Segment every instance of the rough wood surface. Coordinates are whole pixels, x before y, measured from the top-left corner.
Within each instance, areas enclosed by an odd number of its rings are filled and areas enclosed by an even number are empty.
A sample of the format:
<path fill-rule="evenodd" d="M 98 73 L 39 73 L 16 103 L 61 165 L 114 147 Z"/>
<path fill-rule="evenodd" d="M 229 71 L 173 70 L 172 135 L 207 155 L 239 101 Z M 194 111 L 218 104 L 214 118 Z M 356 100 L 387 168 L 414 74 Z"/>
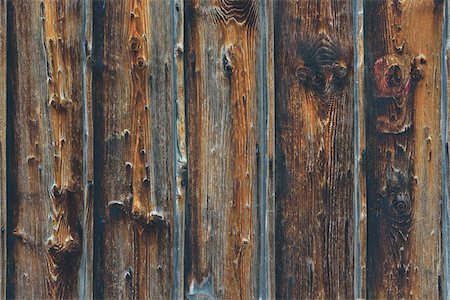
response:
<path fill-rule="evenodd" d="M 94 1 L 94 70 L 95 132 L 95 172 L 96 226 L 95 283 L 94 298 L 173 298 L 175 271 L 174 262 L 177 258 L 173 257 L 175 228 L 174 207 L 176 203 L 175 195 L 177 187 L 176 176 L 180 172 L 175 168 L 176 102 L 174 89 L 180 93 L 180 89 L 173 76 L 179 75 L 178 65 L 174 67 L 174 40 L 181 37 L 171 29 L 175 24 L 172 9 L 178 10 L 183 8 L 173 2 L 165 1 Z"/>
<path fill-rule="evenodd" d="M 353 0 L 354 12 L 354 25 L 353 30 L 355 47 L 354 52 L 354 110 L 355 108 L 354 123 L 355 158 L 354 165 L 355 169 L 354 202 L 355 237 L 354 244 L 354 282 L 355 298 L 360 299 L 367 299 L 367 293 L 366 284 L 367 240 L 368 236 L 367 229 L 367 206 L 366 183 L 366 141 L 365 114 L 366 100 L 364 90 L 365 80 L 364 49 L 364 39 L 363 0 Z"/>
<path fill-rule="evenodd" d="M 367 253 L 368 257 L 367 276 L 368 298 L 402 298 L 435 299 L 442 298 L 442 289 L 444 282 L 442 277 L 441 222 L 442 189 L 441 98 L 441 73 L 443 13 L 444 1 L 386 1 L 365 1 L 365 42 L 367 121 L 367 141 L 368 161 L 367 170 L 368 236 Z"/>
<path fill-rule="evenodd" d="M 173 65 L 175 69 L 173 75 L 173 79 L 175 83 L 173 88 L 174 94 L 173 96 L 177 103 L 176 108 L 176 166 L 176 198 L 174 214 L 174 261 L 173 265 L 174 269 L 174 280 L 173 284 L 174 292 L 173 299 L 184 299 L 184 273 L 185 217 L 186 189 L 187 181 L 187 156 L 186 133 L 186 107 L 185 96 L 184 73 L 184 0 L 173 0 L 172 10 L 173 18 L 173 42 L 175 61 Z"/>
<path fill-rule="evenodd" d="M 266 218 L 266 212 L 261 216 L 261 201 L 267 209 L 267 182 L 263 186 L 260 181 L 267 181 L 267 172 L 261 170 L 267 166 L 268 137 L 259 130 L 266 127 L 274 118 L 268 118 L 262 107 L 268 108 L 268 97 L 264 97 L 261 89 L 269 83 L 265 71 L 269 67 L 264 61 L 267 44 L 262 38 L 266 24 L 267 9 L 272 6 L 258 1 L 200 1 L 196 0 L 186 2 L 186 60 L 185 71 L 187 95 L 188 153 L 188 182 L 186 248 L 185 266 L 186 274 L 186 293 L 188 297 L 208 296 L 229 299 L 246 299 L 259 297 L 261 283 L 260 273 L 261 263 L 262 231 L 261 220 Z"/>
<path fill-rule="evenodd" d="M 275 1 L 275 64 L 276 160 L 276 253 L 277 297 L 284 299 L 327 298 L 354 298 L 353 270 L 354 266 L 354 188 L 354 154 L 353 50 L 352 17 L 353 13 L 352 0 L 312 1 Z"/>
<path fill-rule="evenodd" d="M 86 177 L 84 150 L 84 137 L 85 105 L 88 100 L 86 94 L 87 78 L 84 71 L 84 39 L 86 35 L 86 7 L 83 1 L 8 1 L 9 56 L 8 63 L 11 124 L 10 166 L 9 203 L 11 225 L 8 230 L 10 247 L 10 268 L 8 290 L 8 297 L 23 299 L 66 298 L 77 298 L 83 295 L 81 290 L 85 288 L 86 272 L 90 267 L 86 266 L 87 260 L 80 262 L 86 248 L 85 241 L 92 238 L 86 235 L 87 206 L 83 203 Z"/>
<path fill-rule="evenodd" d="M 7 35 L 6 0 L 0 0 L 0 299 L 6 299 L 7 269 L 7 207 L 6 184 L 6 126 L 7 122 L 6 105 L 7 100 L 6 89 L 6 80 L 7 75 L 6 71 L 7 53 L 7 46 L 6 41 Z"/>

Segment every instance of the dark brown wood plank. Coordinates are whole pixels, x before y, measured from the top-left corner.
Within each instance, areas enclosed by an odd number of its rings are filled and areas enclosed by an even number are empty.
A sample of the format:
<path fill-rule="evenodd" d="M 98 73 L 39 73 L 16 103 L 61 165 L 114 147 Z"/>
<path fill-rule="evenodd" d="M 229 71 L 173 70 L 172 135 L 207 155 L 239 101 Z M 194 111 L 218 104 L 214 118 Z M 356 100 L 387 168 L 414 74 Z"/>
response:
<path fill-rule="evenodd" d="M 85 241 L 93 237 L 87 235 L 85 224 L 89 210 L 84 201 L 86 170 L 84 129 L 86 103 L 90 102 L 85 90 L 89 83 L 84 71 L 86 62 L 83 57 L 88 19 L 84 17 L 89 7 L 82 1 L 53 1 L 8 1 L 8 21 L 9 41 L 8 67 L 10 106 L 11 145 L 9 146 L 10 170 L 8 181 L 9 207 L 12 226 L 8 230 L 10 247 L 8 289 L 8 296 L 21 299 L 76 298 L 83 296 L 88 285 L 87 261 L 80 258 L 87 255 Z"/>
<path fill-rule="evenodd" d="M 7 97 L 6 92 L 7 72 L 6 74 L 7 50 L 6 39 L 7 35 L 6 0 L 1 0 L 0 3 L 0 299 L 6 299 L 7 269 L 7 247 L 6 243 L 7 239 L 7 207 L 6 184 L 6 126 L 7 120 L 6 107 Z"/>
<path fill-rule="evenodd" d="M 179 224 L 175 223 L 174 211 L 177 187 L 175 161 L 176 119 L 176 100 L 173 92 L 180 89 L 173 76 L 179 75 L 174 57 L 174 40 L 180 37 L 171 31 L 175 21 L 172 9 L 176 9 L 176 2 L 164 1 L 94 1 L 94 43 L 95 155 L 96 241 L 95 289 L 94 298 L 173 298 L 175 270 L 174 264 L 174 237 Z"/>
<path fill-rule="evenodd" d="M 354 45 L 352 24 L 353 14 L 352 1 L 346 0 L 312 1 L 275 1 L 275 67 L 276 155 L 276 269 L 277 297 L 282 299 L 331 298 L 354 298 L 354 292 L 354 177 L 360 174 L 354 174 L 354 138 L 353 57 Z"/>
<path fill-rule="evenodd" d="M 269 71 L 273 68 L 264 61 L 270 42 L 263 36 L 271 34 L 267 19 L 270 15 L 271 4 L 264 1 L 233 1 L 223 0 L 200 1 L 196 0 L 186 2 L 185 28 L 186 60 L 185 71 L 186 75 L 187 105 L 188 166 L 185 280 L 186 293 L 188 297 L 213 297 L 229 299 L 243 299 L 265 297 L 269 290 L 271 273 L 264 279 L 262 269 L 270 271 L 270 260 L 265 261 L 261 255 L 270 256 L 271 229 L 266 230 L 261 224 L 263 218 L 269 228 L 271 223 L 270 185 L 268 156 L 271 145 L 266 129 L 273 121 L 273 117 L 268 116 L 270 107 L 269 91 L 263 92 L 271 82 L 264 70 Z M 270 241 L 261 241 L 265 234 Z"/>
<path fill-rule="evenodd" d="M 368 246 L 367 286 L 369 298 L 402 298 L 435 299 L 442 298 L 443 279 L 442 274 L 441 208 L 442 200 L 441 90 L 442 34 L 444 1 L 386 1 L 365 1 L 365 40 L 367 124 L 367 140 L 368 162 L 367 172 L 368 220 Z"/>

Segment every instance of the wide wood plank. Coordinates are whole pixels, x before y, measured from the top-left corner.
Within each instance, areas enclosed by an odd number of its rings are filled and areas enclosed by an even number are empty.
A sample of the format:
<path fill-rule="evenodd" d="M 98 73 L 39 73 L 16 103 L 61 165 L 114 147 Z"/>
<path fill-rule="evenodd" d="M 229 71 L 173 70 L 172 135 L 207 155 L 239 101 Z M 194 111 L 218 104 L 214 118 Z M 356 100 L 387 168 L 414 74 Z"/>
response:
<path fill-rule="evenodd" d="M 364 8 L 366 79 L 365 91 L 367 108 L 367 147 L 368 245 L 367 287 L 369 298 L 399 298 L 437 299 L 442 298 L 443 278 L 441 229 L 442 219 L 442 162 L 441 101 L 442 34 L 444 1 L 421 0 L 411 1 L 387 1 L 367 1 Z"/>
<path fill-rule="evenodd" d="M 266 297 L 270 290 L 270 268 L 271 218 L 271 186 L 269 157 L 272 153 L 268 126 L 274 121 L 268 110 L 272 102 L 267 85 L 272 83 L 267 75 L 273 65 L 268 57 L 271 38 L 269 38 L 271 26 L 267 20 L 271 15 L 271 4 L 266 1 L 237 1 L 219 0 L 203 1 L 195 0 L 186 2 L 186 63 L 185 67 L 187 91 L 188 169 L 186 234 L 185 283 L 187 297 L 198 297 L 205 296 L 229 299 L 244 299 Z"/>
<path fill-rule="evenodd" d="M 8 58 L 9 93 L 11 141 L 8 149 L 10 164 L 8 183 L 10 225 L 8 229 L 9 239 L 9 261 L 8 296 L 21 299 L 76 298 L 84 296 L 88 283 L 89 260 L 80 258 L 89 256 L 86 241 L 92 239 L 86 226 L 90 209 L 85 201 L 86 186 L 88 171 L 85 146 L 87 142 L 83 135 L 88 116 L 87 107 L 89 100 L 86 90 L 90 83 L 89 76 L 85 76 L 86 63 L 85 44 L 89 42 L 87 11 L 91 7 L 83 1 L 52 1 L 8 1 L 9 54 Z"/>
<path fill-rule="evenodd" d="M 180 279 L 176 272 L 183 272 L 175 267 L 179 265 L 181 248 L 179 228 L 182 216 L 179 212 L 174 216 L 175 204 L 183 205 L 182 200 L 176 202 L 177 183 L 176 178 L 179 171 L 175 166 L 175 145 L 177 145 L 176 101 L 181 89 L 173 76 L 181 76 L 174 60 L 174 42 L 181 43 L 179 28 L 176 34 L 172 29 L 176 24 L 174 11 L 183 11 L 178 1 L 94 1 L 94 83 L 95 117 L 94 121 L 95 135 L 95 178 L 96 220 L 95 287 L 94 298 L 131 298 L 168 299 L 173 297 L 175 287 L 181 295 L 183 286 L 174 286 Z M 175 246 L 174 238 L 178 239 Z"/>
<path fill-rule="evenodd" d="M 355 232 L 354 213 L 354 177 L 360 174 L 354 174 L 354 138 L 353 53 L 354 49 L 353 34 L 353 9 L 351 0 L 336 0 L 312 1 L 275 1 L 275 80 L 276 144 L 276 296 L 282 299 L 333 298 L 354 298 L 354 236 Z"/>

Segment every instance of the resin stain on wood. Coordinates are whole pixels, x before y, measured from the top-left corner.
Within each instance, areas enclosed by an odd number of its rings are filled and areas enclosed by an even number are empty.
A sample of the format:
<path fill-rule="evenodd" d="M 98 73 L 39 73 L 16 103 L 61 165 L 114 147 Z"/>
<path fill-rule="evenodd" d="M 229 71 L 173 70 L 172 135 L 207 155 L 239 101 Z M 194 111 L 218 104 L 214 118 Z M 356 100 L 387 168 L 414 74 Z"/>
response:
<path fill-rule="evenodd" d="M 443 18 L 443 3 L 439 1 L 370 1 L 365 4 L 365 30 L 366 86 L 367 170 L 368 231 L 367 258 L 367 281 L 368 297 L 381 298 L 428 298 L 437 299 L 442 297 L 441 205 L 442 197 L 441 182 L 442 178 L 440 113 L 441 107 L 441 55 L 442 47 L 441 34 Z"/>

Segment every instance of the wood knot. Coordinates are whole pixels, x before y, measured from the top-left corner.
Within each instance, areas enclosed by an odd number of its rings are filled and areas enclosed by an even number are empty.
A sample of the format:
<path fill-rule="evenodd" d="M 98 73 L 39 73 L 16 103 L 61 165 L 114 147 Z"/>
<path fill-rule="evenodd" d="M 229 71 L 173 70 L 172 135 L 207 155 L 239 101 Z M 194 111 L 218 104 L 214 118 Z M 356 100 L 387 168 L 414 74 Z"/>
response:
<path fill-rule="evenodd" d="M 140 49 L 141 48 L 140 41 L 139 37 L 135 36 L 130 39 L 130 49 L 135 52 L 138 52 Z"/>
<path fill-rule="evenodd" d="M 53 237 L 48 240 L 47 247 L 47 251 L 57 265 L 57 266 L 62 267 L 61 265 L 68 261 L 71 261 L 75 257 L 79 256 L 81 253 L 81 246 L 79 242 L 75 240 L 71 235 L 63 241 L 58 242 L 54 241 Z"/>
<path fill-rule="evenodd" d="M 308 69 L 304 67 L 301 67 L 296 70 L 296 76 L 297 76 L 300 83 L 304 84 L 308 82 L 310 80 L 311 76 L 311 75 Z"/>
<path fill-rule="evenodd" d="M 376 127 L 379 132 L 385 133 L 398 134 L 404 132 L 411 127 L 413 118 L 412 116 L 414 109 L 413 105 L 414 91 L 418 81 L 423 78 L 423 72 L 420 66 L 420 59 L 413 60 L 405 55 L 393 54 L 389 54 L 380 58 L 375 62 L 374 69 L 374 75 L 375 97 L 377 101 L 375 105 L 376 117 L 375 115 Z"/>
<path fill-rule="evenodd" d="M 225 51 L 222 56 L 222 60 L 223 68 L 224 72 L 227 77 L 227 78 L 231 78 L 233 70 L 233 66 L 228 51 Z"/>
<path fill-rule="evenodd" d="M 347 67 L 345 63 L 344 62 L 341 62 L 333 64 L 332 71 L 333 69 L 333 74 L 336 78 L 340 79 L 344 78 L 347 74 Z"/>
<path fill-rule="evenodd" d="M 147 62 L 144 57 L 138 57 L 137 60 L 136 64 L 139 69 L 142 70 L 148 67 Z"/>
<path fill-rule="evenodd" d="M 348 67 L 339 46 L 334 43 L 327 34 L 322 33 L 314 39 L 303 40 L 299 44 L 299 63 L 297 64 L 296 75 L 299 81 L 305 88 L 314 92 L 322 99 L 328 100 L 331 93 L 342 89 L 342 83 L 348 73 Z"/>

